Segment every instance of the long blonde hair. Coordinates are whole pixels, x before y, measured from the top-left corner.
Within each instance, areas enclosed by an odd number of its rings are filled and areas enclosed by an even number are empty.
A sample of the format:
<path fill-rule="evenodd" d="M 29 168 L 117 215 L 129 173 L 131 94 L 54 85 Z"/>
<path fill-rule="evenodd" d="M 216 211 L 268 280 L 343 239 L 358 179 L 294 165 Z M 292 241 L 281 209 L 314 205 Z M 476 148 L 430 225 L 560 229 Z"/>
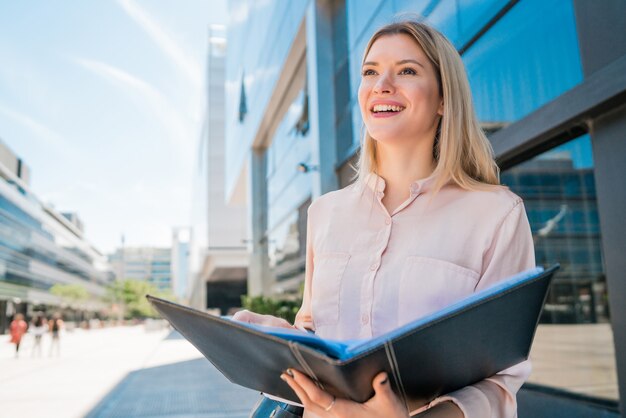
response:
<path fill-rule="evenodd" d="M 411 37 L 422 49 L 431 62 L 436 72 L 440 95 L 443 99 L 444 108 L 435 139 L 433 154 L 437 164 L 433 174 L 437 177 L 434 188 L 436 192 L 449 181 L 467 190 L 485 189 L 489 185 L 499 185 L 499 169 L 495 162 L 492 147 L 479 125 L 474 111 L 470 87 L 462 60 L 456 49 L 440 32 L 421 22 L 410 20 L 404 20 L 384 26 L 371 36 L 363 55 L 364 62 L 374 42 L 383 36 L 405 34 Z M 369 173 L 377 171 L 377 162 L 375 141 L 365 128 L 357 168 L 357 182 L 363 183 Z"/>

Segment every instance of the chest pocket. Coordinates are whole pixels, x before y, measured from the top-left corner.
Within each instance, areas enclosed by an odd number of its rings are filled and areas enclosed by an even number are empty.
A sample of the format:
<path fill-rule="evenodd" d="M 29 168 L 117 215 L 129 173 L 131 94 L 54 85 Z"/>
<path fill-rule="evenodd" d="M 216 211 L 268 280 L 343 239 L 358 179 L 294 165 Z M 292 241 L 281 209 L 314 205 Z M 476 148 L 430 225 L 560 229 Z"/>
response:
<path fill-rule="evenodd" d="M 317 325 L 332 325 L 338 323 L 341 294 L 341 288 L 342 278 L 350 257 L 348 253 L 323 253 L 315 256 L 312 283 L 312 293 L 311 297 L 313 322 Z"/>
<path fill-rule="evenodd" d="M 418 256 L 411 256 L 407 258 L 401 274 L 399 290 L 398 311 L 398 324 L 400 325 L 429 314 L 452 304 L 472 294 L 479 279 L 479 273 L 444 260 Z"/>

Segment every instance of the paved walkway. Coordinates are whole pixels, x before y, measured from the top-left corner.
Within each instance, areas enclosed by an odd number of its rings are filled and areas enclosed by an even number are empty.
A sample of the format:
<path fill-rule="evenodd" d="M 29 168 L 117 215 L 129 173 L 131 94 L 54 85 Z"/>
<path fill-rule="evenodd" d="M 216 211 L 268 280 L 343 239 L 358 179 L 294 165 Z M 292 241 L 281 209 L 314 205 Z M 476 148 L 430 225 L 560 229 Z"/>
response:
<path fill-rule="evenodd" d="M 231 384 L 205 360 L 197 350 L 177 334 L 165 329 L 148 332 L 141 326 L 82 331 L 78 330 L 62 335 L 60 356 L 48 357 L 49 339 L 43 341 L 43 357 L 32 356 L 32 340 L 28 335 L 21 349 L 20 358 L 14 358 L 13 344 L 8 344 L 8 335 L 0 336 L 0 418 L 58 417 L 69 418 L 142 417 L 183 418 L 195 417 L 218 418 L 245 418 L 258 398 L 258 393 Z"/>

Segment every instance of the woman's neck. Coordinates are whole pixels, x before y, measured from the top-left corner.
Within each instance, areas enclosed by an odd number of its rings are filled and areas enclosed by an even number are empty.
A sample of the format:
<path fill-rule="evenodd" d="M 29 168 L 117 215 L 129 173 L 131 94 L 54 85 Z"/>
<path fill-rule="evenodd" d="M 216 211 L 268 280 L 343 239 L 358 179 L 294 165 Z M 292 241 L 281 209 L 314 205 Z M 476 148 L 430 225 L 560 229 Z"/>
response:
<path fill-rule="evenodd" d="M 403 147 L 378 146 L 377 153 L 377 174 L 383 178 L 386 184 L 385 191 L 385 195 L 399 193 L 408 195 L 410 186 L 414 181 L 428 177 L 432 174 L 436 166 L 432 153 L 432 144 L 426 144 L 426 147 L 415 147 L 411 151 Z"/>

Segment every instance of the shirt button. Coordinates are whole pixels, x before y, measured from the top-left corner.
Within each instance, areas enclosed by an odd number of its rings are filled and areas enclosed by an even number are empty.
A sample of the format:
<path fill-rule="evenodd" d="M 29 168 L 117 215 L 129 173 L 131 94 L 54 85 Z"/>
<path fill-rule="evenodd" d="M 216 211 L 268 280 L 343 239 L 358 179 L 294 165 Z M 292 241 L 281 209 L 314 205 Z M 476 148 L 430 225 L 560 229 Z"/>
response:
<path fill-rule="evenodd" d="M 392 224 L 391 223 L 391 219 L 389 218 L 388 218 L 385 220 L 385 224 L 388 225 Z"/>
<path fill-rule="evenodd" d="M 374 265 L 373 263 L 370 267 L 370 270 L 373 271 L 375 271 L 377 269 L 378 265 L 376 262 Z"/>
<path fill-rule="evenodd" d="M 369 315 L 367 314 L 362 314 L 361 321 L 363 325 L 367 325 L 369 322 Z"/>

